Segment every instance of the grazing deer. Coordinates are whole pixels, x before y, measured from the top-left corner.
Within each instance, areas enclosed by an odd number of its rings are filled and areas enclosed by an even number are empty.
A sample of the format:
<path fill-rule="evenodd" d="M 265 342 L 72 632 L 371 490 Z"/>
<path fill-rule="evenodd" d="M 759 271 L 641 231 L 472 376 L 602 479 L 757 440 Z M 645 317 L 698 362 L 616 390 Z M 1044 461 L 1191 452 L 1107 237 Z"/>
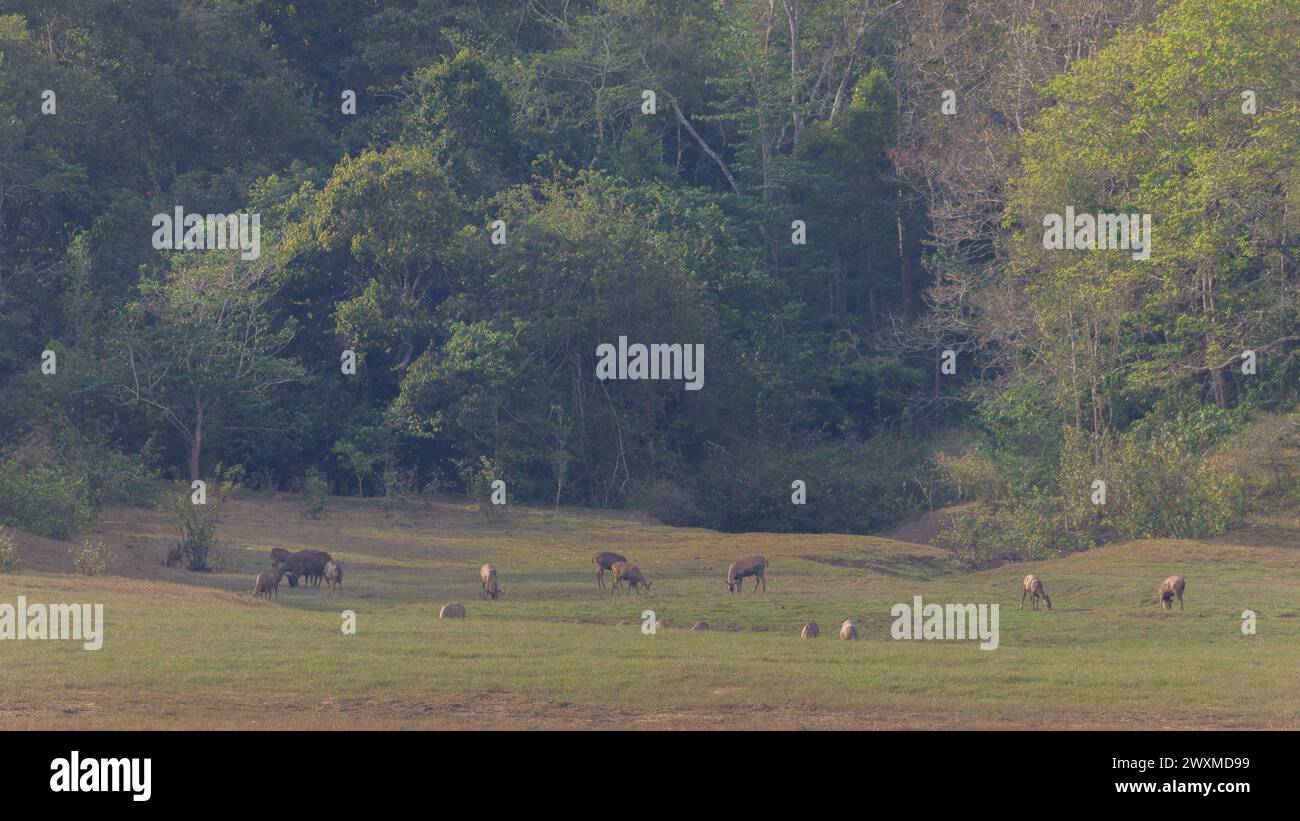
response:
<path fill-rule="evenodd" d="M 1051 610 L 1052 606 L 1050 597 L 1046 594 L 1041 581 L 1036 575 L 1030 574 L 1023 579 L 1022 600 L 1019 607 L 1022 609 L 1026 595 L 1031 596 L 1031 610 L 1038 610 L 1038 602 L 1040 598 L 1045 602 L 1048 610 Z"/>
<path fill-rule="evenodd" d="M 285 566 L 277 562 L 270 567 L 260 573 L 256 580 L 252 593 L 256 597 L 269 597 L 274 593 L 278 599 L 278 585 L 285 572 Z"/>
<path fill-rule="evenodd" d="M 636 590 L 638 596 L 642 585 L 648 592 L 651 586 L 650 580 L 646 579 L 638 567 L 625 562 L 615 562 L 611 568 L 613 579 L 611 590 L 611 596 L 619 589 L 620 582 L 626 581 L 631 589 Z"/>
<path fill-rule="evenodd" d="M 341 594 L 341 587 L 344 568 L 342 562 L 337 562 L 332 559 L 326 563 L 324 570 L 324 578 L 327 585 L 327 589 L 331 592 L 337 592 Z"/>
<path fill-rule="evenodd" d="M 1162 582 L 1157 590 L 1162 609 L 1172 609 L 1172 599 L 1177 598 L 1181 612 L 1183 608 L 1183 594 L 1185 587 L 1185 579 L 1178 575 L 1171 575 Z"/>
<path fill-rule="evenodd" d="M 596 554 L 592 560 L 597 568 L 596 576 L 600 589 L 605 589 L 604 577 L 605 571 L 611 570 L 613 565 L 618 562 L 627 562 L 626 558 L 620 554 L 606 551 Z"/>
<path fill-rule="evenodd" d="M 760 556 L 749 556 L 735 561 L 730 565 L 726 578 L 726 585 L 729 592 L 742 593 L 742 579 L 751 576 L 755 576 L 755 587 L 753 591 L 757 592 L 760 583 L 766 593 L 765 571 L 767 566 L 767 560 Z"/>
<path fill-rule="evenodd" d="M 501 592 L 498 581 L 495 567 L 491 563 L 482 565 L 480 572 L 483 594 L 485 598 L 489 598 L 495 600 Z"/>

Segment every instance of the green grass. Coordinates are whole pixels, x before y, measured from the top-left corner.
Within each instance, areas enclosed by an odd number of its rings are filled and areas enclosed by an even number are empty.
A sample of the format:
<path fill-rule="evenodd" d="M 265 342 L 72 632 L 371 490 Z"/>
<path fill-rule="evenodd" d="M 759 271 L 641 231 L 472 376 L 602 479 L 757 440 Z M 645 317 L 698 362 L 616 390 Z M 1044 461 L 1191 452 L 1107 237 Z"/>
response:
<path fill-rule="evenodd" d="M 1300 545 L 1228 538 L 1209 543 L 1160 540 L 1119 545 L 1069 557 L 966 574 L 955 571 L 941 551 L 868 537 L 717 533 L 659 527 L 630 517 L 517 511 L 503 524 L 481 522 L 468 507 L 444 503 L 393 514 L 367 502 L 339 505 L 320 523 L 297 518 L 295 502 L 280 498 L 237 501 L 223 530 L 235 566 L 225 575 L 159 570 L 153 578 L 83 577 L 43 573 L 0 575 L 0 601 L 103 602 L 107 624 L 103 650 L 87 653 L 78 642 L 0 641 L 0 727 L 606 727 L 1300 727 L 1295 673 L 1300 663 Z M 893 641 L 890 608 L 916 595 L 934 603 L 1000 603 L 1000 647 L 982 652 L 977 642 Z M 279 600 L 255 601 L 247 593 L 271 546 L 310 546 L 326 548 L 349 564 L 343 596 L 281 586 Z M 624 551 L 654 581 L 651 595 L 611 597 L 597 590 L 590 556 L 602 548 Z M 721 580 L 731 557 L 760 552 L 770 563 L 767 595 L 728 596 Z M 110 541 L 163 533 L 167 524 L 152 512 L 116 511 L 100 536 Z M 1164 613 L 1154 604 L 1156 583 L 1174 571 L 1187 577 L 1186 612 Z M 1054 611 L 1018 610 L 1020 580 L 1028 571 L 1040 575 L 1053 599 Z M 506 595 L 493 603 L 479 596 L 477 570 L 484 560 L 496 564 Z M 438 606 L 456 600 L 468 606 L 467 620 L 438 620 Z M 671 623 L 652 637 L 639 630 L 644 608 Z M 861 642 L 841 642 L 835 636 L 843 619 L 858 619 Z M 1258 636 L 1242 636 L 1240 614 L 1247 607 L 1259 613 Z M 810 618 L 822 626 L 822 638 L 801 641 L 798 629 Z M 342 610 L 357 612 L 358 635 L 340 633 Z M 688 629 L 699 618 L 713 625 L 706 633 Z"/>

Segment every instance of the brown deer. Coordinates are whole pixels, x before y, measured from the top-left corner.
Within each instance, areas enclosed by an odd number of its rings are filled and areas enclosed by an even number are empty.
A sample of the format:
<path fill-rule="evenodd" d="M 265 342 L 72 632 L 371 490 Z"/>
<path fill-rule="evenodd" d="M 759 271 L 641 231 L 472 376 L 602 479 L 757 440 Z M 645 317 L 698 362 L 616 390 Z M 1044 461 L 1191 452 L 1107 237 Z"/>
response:
<path fill-rule="evenodd" d="M 277 562 L 270 567 L 260 573 L 256 580 L 252 593 L 256 597 L 269 597 L 274 593 L 278 599 L 278 585 L 285 572 L 285 566 Z"/>
<path fill-rule="evenodd" d="M 750 556 L 739 559 L 730 565 L 726 578 L 726 585 L 729 592 L 736 593 L 742 593 L 742 579 L 751 576 L 755 576 L 755 587 L 753 591 L 757 592 L 760 583 L 766 593 L 765 571 L 767 566 L 767 560 L 761 556 Z"/>
<path fill-rule="evenodd" d="M 1041 581 L 1036 575 L 1030 574 L 1023 579 L 1022 600 L 1019 607 L 1022 609 L 1026 595 L 1031 596 L 1031 610 L 1038 610 L 1038 602 L 1040 598 L 1045 602 L 1048 610 L 1051 610 L 1052 606 L 1050 597 L 1046 594 Z"/>
<path fill-rule="evenodd" d="M 592 560 L 597 568 L 596 576 L 600 589 L 605 589 L 604 577 L 605 571 L 610 570 L 615 563 L 620 562 L 627 562 L 627 558 L 620 554 L 606 551 L 596 554 Z"/>
<path fill-rule="evenodd" d="M 341 594 L 341 588 L 344 568 L 343 563 L 331 560 L 326 563 L 324 570 L 324 578 L 327 585 L 327 589 L 331 592 L 337 592 Z"/>
<path fill-rule="evenodd" d="M 501 592 L 498 581 L 495 566 L 489 563 L 481 566 L 480 575 L 484 597 L 494 600 L 499 596 Z"/>
<path fill-rule="evenodd" d="M 645 577 L 637 566 L 624 562 L 615 562 L 611 568 L 613 579 L 611 590 L 611 596 L 618 590 L 621 582 L 626 581 L 629 587 L 639 593 L 642 585 L 648 592 L 652 583 Z"/>
<path fill-rule="evenodd" d="M 1183 608 L 1183 594 L 1185 587 L 1185 579 L 1178 575 L 1172 575 L 1163 580 L 1158 589 L 1158 596 L 1162 609 L 1172 609 L 1172 599 L 1177 598 L 1181 612 Z"/>

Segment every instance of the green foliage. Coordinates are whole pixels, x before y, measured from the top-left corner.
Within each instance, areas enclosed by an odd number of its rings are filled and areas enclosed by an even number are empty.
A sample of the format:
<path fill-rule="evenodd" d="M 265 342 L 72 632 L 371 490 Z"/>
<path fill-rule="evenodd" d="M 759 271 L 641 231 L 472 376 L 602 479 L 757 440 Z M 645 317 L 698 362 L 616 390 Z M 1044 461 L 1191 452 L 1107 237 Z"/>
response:
<path fill-rule="evenodd" d="M 883 436 L 870 442 L 847 439 L 808 442 L 790 449 L 771 446 L 717 453 L 705 463 L 695 484 L 695 506 L 700 515 L 692 524 L 707 522 L 725 531 L 873 532 L 893 524 L 928 505 L 920 486 L 903 478 L 924 470 L 924 459 L 914 443 L 897 437 Z M 808 503 L 799 506 L 792 502 L 793 480 L 806 482 Z"/>
<path fill-rule="evenodd" d="M 157 471 L 149 467 L 142 456 L 134 454 L 125 454 L 110 450 L 99 450 L 83 463 L 83 468 L 92 497 L 100 505 L 152 506 L 160 486 L 160 477 Z"/>
<path fill-rule="evenodd" d="M 945 523 L 937 538 L 939 542 L 953 552 L 955 558 L 968 565 L 974 566 L 1005 549 L 1006 513 L 998 508 L 982 508 L 978 506 L 964 506 L 946 513 Z"/>
<path fill-rule="evenodd" d="M 427 141 L 448 169 L 459 190 L 477 194 L 503 187 L 507 180 L 506 175 L 515 161 L 509 103 L 499 83 L 491 76 L 483 62 L 475 58 L 467 48 L 416 74 L 405 120 L 407 138 L 414 141 Z"/>
<path fill-rule="evenodd" d="M 392 431 L 383 425 L 378 426 L 366 426 L 356 429 L 350 438 L 335 443 L 333 452 L 340 457 L 344 466 L 356 480 L 358 496 L 365 496 L 365 480 L 384 475 L 384 467 L 391 458 Z"/>
<path fill-rule="evenodd" d="M 639 486 L 632 491 L 631 503 L 637 508 L 647 513 L 665 525 L 674 526 L 695 526 L 705 519 L 697 507 L 695 494 L 688 488 L 667 480 L 660 480 L 653 485 Z"/>
<path fill-rule="evenodd" d="M 53 463 L 29 460 L 21 455 L 14 455 L 0 463 L 0 516 L 6 523 L 50 538 L 65 539 L 79 528 L 91 522 L 95 516 L 90 486 L 85 477 L 65 470 Z"/>
<path fill-rule="evenodd" d="M 0 524 L 0 573 L 8 573 L 17 572 L 20 568 L 21 558 L 19 549 L 13 538 L 4 532 L 4 526 Z"/>
<path fill-rule="evenodd" d="M 480 455 L 478 459 L 467 464 L 464 469 L 469 497 L 474 500 L 480 512 L 489 520 L 499 519 L 504 516 L 504 506 L 492 503 L 493 483 L 502 478 L 496 464 L 487 455 Z"/>
<path fill-rule="evenodd" d="M 935 456 L 936 466 L 947 482 L 953 489 L 957 499 L 990 503 L 999 501 L 1007 497 L 1007 490 L 999 473 L 999 467 L 990 457 L 973 449 L 956 456 L 940 453 Z"/>
<path fill-rule="evenodd" d="M 1220 535 L 1239 522 L 1247 506 L 1240 479 L 1217 470 L 1205 457 L 1207 437 L 1213 434 L 1213 419 L 1208 426 L 1200 418 L 1177 417 L 1166 420 L 1146 420 L 1118 444 L 1104 472 L 1112 491 L 1107 500 L 1108 515 L 1120 531 L 1132 538 L 1160 537 L 1201 538 Z"/>
<path fill-rule="evenodd" d="M 105 546 L 102 541 L 94 542 L 86 539 L 80 548 L 69 549 L 69 554 L 76 572 L 86 576 L 100 575 L 108 571 L 112 563 L 116 558 L 115 554 Z"/>
<path fill-rule="evenodd" d="M 236 489 L 234 484 L 227 481 L 216 480 L 206 483 L 205 504 L 195 504 L 192 500 L 192 494 L 188 486 L 179 486 L 167 494 L 162 506 L 171 516 L 188 568 L 193 571 L 223 570 L 225 557 L 217 532 L 223 509 Z"/>
<path fill-rule="evenodd" d="M 1094 545 L 1065 529 L 1060 497 L 1056 494 L 1036 488 L 1011 502 L 995 503 L 973 503 L 955 507 L 945 514 L 944 525 L 938 537 L 939 543 L 948 547 L 957 559 L 974 568 L 1009 561 L 1030 561 L 1057 557 Z"/>
<path fill-rule="evenodd" d="M 329 492 L 328 482 L 323 473 L 315 468 L 310 468 L 304 478 L 302 493 L 306 504 L 304 515 L 314 519 L 318 519 L 325 515 Z"/>
<path fill-rule="evenodd" d="M 1300 105 L 1289 91 L 1295 78 L 1288 67 L 1300 59 L 1295 0 L 1273 3 L 1188 0 L 1170 5 L 1153 29 L 1127 33 L 1053 82 L 1048 91 L 1056 102 L 1023 141 L 1022 163 L 1006 217 L 1014 227 L 1010 274 L 1030 299 L 1032 364 L 1026 368 L 1054 385 L 1046 395 L 1058 414 L 1089 430 L 1097 445 L 1153 408 L 1163 395 L 1196 390 L 1204 400 L 1225 409 L 1246 392 L 1251 379 L 1236 370 L 1242 350 L 1293 351 L 1300 309 L 1283 250 L 1300 239 L 1296 225 L 1283 216 L 1300 195 Z M 1150 260 L 1134 260 L 1127 251 L 1067 252 L 1042 248 L 1043 214 L 1062 213 L 1071 204 L 1080 213 L 1142 213 L 1155 215 Z M 1268 103 L 1252 115 L 1241 110 L 1245 86 Z M 1272 392 L 1271 402 L 1296 396 L 1294 384 Z"/>
<path fill-rule="evenodd" d="M 970 555 L 1049 555 L 1131 532 L 1216 531 L 1234 520 L 1238 494 L 1281 499 L 1291 492 L 1278 475 L 1218 485 L 1200 462 L 1214 441 L 1182 441 L 1163 478 L 1143 453 L 1143 421 L 1175 418 L 1166 401 L 1286 415 L 1300 385 L 1294 215 L 1300 199 L 1300 114 L 1290 67 L 1300 62 L 1297 1 L 1178 0 L 1154 19 L 1145 2 L 1110 15 L 1030 10 L 1029 17 L 929 0 L 870 9 L 848 0 L 782 5 L 674 0 L 604 0 L 584 4 L 326 3 L 309 15 L 286 3 L 231 4 L 215 29 L 203 3 L 163 9 L 78 0 L 54 17 L 21 3 L 0 20 L 0 451 L 28 454 L 0 483 L 0 513 L 65 536 L 102 504 L 147 504 L 156 475 L 202 477 L 215 462 L 243 472 L 257 489 L 287 488 L 306 475 L 308 516 L 323 513 L 319 484 L 398 505 L 423 488 L 475 493 L 484 453 L 520 502 L 645 507 L 668 520 L 762 529 L 867 530 L 952 501 L 978 501 L 1013 545 L 976 547 Z M 180 204 L 193 213 L 260 212 L 264 255 L 158 253 L 138 240 L 142 219 Z M 1080 210 L 1154 213 L 1153 258 L 1043 252 L 1040 219 L 1071 204 Z M 688 392 L 677 382 L 602 382 L 594 377 L 594 350 L 619 338 L 706 346 L 706 389 Z M 1191 510 L 1145 508 L 1126 493 L 1186 472 Z M 981 85 L 960 91 L 963 117 L 936 115 L 936 58 Z M 928 446 L 950 425 L 980 434 L 977 444 L 951 452 Z M 962 352 L 961 376 L 936 378 L 933 355 L 949 345 Z M 784 502 L 792 471 L 808 474 L 812 501 L 802 509 Z M 1123 507 L 1090 505 L 1087 489 L 1105 476 Z M 45 346 L 59 353 L 57 380 L 35 371 Z M 43 89 L 59 90 L 60 116 L 38 113 Z M 1248 346 L 1259 354 L 1259 373 L 1240 374 L 1236 360 Z M 356 116 L 339 112 L 341 89 L 358 92 Z M 336 367 L 343 348 L 359 355 L 355 375 Z M 793 220 L 807 223 L 807 245 L 789 243 Z M 1258 113 L 1241 112 L 1243 85 L 1257 94 Z M 642 112 L 643 90 L 657 92 L 656 112 Z M 505 221 L 505 245 L 490 238 L 495 219 Z M 890 437 L 911 442 L 910 455 L 891 451 Z M 961 43 L 929 35 L 951 24 Z"/>

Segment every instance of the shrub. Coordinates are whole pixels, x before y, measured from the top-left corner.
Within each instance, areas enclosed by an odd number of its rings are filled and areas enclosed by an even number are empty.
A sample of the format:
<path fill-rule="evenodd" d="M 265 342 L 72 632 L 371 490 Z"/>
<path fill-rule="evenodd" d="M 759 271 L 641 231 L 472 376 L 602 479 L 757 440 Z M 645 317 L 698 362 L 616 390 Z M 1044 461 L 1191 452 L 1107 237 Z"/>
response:
<path fill-rule="evenodd" d="M 777 446 L 760 444 L 717 453 L 695 472 L 702 478 L 693 484 L 699 525 L 725 531 L 816 532 L 872 532 L 896 523 L 915 511 L 929 507 L 928 490 L 921 484 L 899 478 L 914 476 L 925 463 L 925 454 L 916 442 L 886 435 L 866 442 L 852 437 Z M 806 482 L 807 504 L 792 504 L 793 480 Z"/>
<path fill-rule="evenodd" d="M 985 502 L 992 502 L 1005 497 L 1005 489 L 996 465 L 990 458 L 974 450 L 968 450 L 959 456 L 952 456 L 942 453 L 935 454 L 934 462 L 947 481 L 953 488 L 958 499 Z"/>
<path fill-rule="evenodd" d="M 110 450 L 104 450 L 94 454 L 80 464 L 79 470 L 85 474 L 87 483 L 93 499 L 99 504 L 146 506 L 152 503 L 158 491 L 161 478 L 157 472 L 148 468 L 140 456 L 125 454 Z"/>
<path fill-rule="evenodd" d="M 1202 538 L 1220 535 L 1236 524 L 1245 512 L 1247 502 L 1238 477 L 1217 471 L 1198 450 L 1194 429 L 1190 432 L 1180 419 L 1155 422 L 1120 441 L 1104 468 L 1108 489 L 1107 512 L 1118 529 L 1131 538 L 1171 537 L 1176 538 Z"/>
<path fill-rule="evenodd" d="M 631 504 L 666 525 L 673 526 L 693 526 L 698 524 L 700 517 L 693 494 L 682 486 L 666 480 L 660 480 L 653 485 L 639 486 L 635 488 L 631 496 Z"/>
<path fill-rule="evenodd" d="M 111 551 L 107 549 L 102 541 L 93 543 L 86 539 L 81 548 L 70 550 L 68 554 L 72 557 L 74 568 L 83 575 L 93 576 L 107 571 L 116 557 Z"/>
<path fill-rule="evenodd" d="M 307 471 L 303 484 L 303 493 L 306 504 L 304 515 L 314 519 L 318 519 L 325 515 L 329 491 L 328 483 L 324 475 L 317 469 L 312 468 Z"/>
<path fill-rule="evenodd" d="M 4 526 L 0 524 L 0 572 L 17 572 L 20 567 L 20 555 L 18 546 L 9 535 L 4 532 Z"/>
<path fill-rule="evenodd" d="M 410 469 L 402 469 L 390 464 L 386 467 L 383 475 L 384 497 L 381 503 L 382 508 L 389 511 L 406 508 L 410 501 L 410 497 L 418 493 L 418 484 L 415 471 Z"/>
<path fill-rule="evenodd" d="M 1004 503 L 973 503 L 949 509 L 946 522 L 937 539 L 951 551 L 957 559 L 976 566 L 994 562 L 1034 560 L 1058 556 L 1096 544 L 1090 538 L 1069 532 L 1065 527 L 1061 499 L 1054 493 L 1042 488 L 1034 488 L 1013 501 Z"/>
<path fill-rule="evenodd" d="M 996 540 L 1001 531 L 994 523 L 997 512 L 994 507 L 977 504 L 962 505 L 947 512 L 945 525 L 938 535 L 938 541 L 949 549 L 957 560 L 976 565 L 990 553 L 1000 549 Z"/>
<path fill-rule="evenodd" d="M 64 471 L 56 465 L 44 461 L 30 462 L 20 456 L 15 456 L 0 463 L 0 517 L 14 525 L 49 538 L 64 539 L 77 529 L 93 520 L 94 514 L 90 491 L 85 477 Z"/>
<path fill-rule="evenodd" d="M 1244 425 L 1212 454 L 1209 463 L 1216 471 L 1233 475 L 1240 481 L 1242 490 L 1252 504 L 1265 509 L 1278 502 L 1289 503 L 1300 499 L 1300 414 L 1261 414 L 1248 425 Z"/>
<path fill-rule="evenodd" d="M 1041 488 L 1032 488 L 1029 492 L 1016 498 L 1010 509 L 1004 534 L 1003 557 L 1025 561 L 1056 557 L 1075 551 L 1095 546 L 1101 542 L 1089 532 L 1073 532 L 1068 529 L 1062 498 Z"/>
<path fill-rule="evenodd" d="M 197 504 L 192 501 L 192 492 L 187 488 L 168 494 L 165 508 L 172 516 L 188 568 L 195 571 L 220 570 L 225 564 L 225 557 L 216 533 L 222 510 L 236 487 L 233 483 L 219 480 L 207 483 L 205 504 Z"/>
<path fill-rule="evenodd" d="M 476 501 L 479 509 L 487 519 L 493 519 L 504 514 L 503 505 L 493 504 L 491 498 L 493 491 L 492 486 L 493 482 L 500 478 L 496 467 L 491 459 L 485 455 L 480 455 L 477 463 L 472 463 L 465 469 L 468 474 L 466 483 L 470 498 Z"/>

